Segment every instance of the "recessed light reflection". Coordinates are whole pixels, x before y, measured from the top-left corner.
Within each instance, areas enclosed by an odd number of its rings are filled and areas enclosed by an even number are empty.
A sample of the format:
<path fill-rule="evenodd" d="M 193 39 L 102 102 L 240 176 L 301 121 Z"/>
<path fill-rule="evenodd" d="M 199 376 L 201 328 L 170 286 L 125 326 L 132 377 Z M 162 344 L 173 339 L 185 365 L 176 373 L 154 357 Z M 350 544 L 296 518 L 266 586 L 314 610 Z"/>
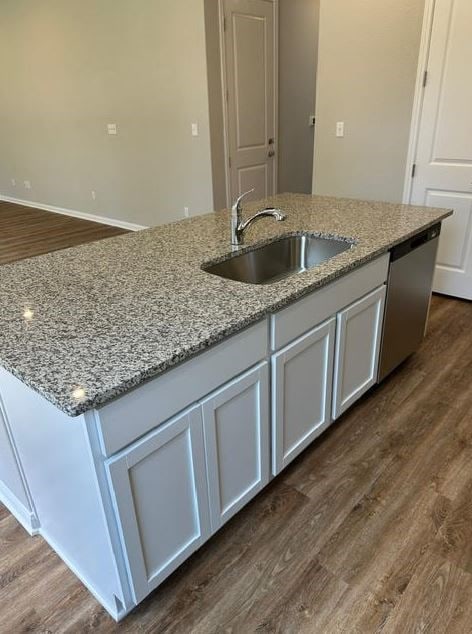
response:
<path fill-rule="evenodd" d="M 80 387 L 73 389 L 72 394 L 73 398 L 77 400 L 81 400 L 85 397 L 86 393 L 85 389 L 81 387 Z"/>
<path fill-rule="evenodd" d="M 23 311 L 23 316 L 26 321 L 30 321 L 32 320 L 34 316 L 34 312 L 33 310 L 29 308 L 25 308 L 24 313 Z"/>

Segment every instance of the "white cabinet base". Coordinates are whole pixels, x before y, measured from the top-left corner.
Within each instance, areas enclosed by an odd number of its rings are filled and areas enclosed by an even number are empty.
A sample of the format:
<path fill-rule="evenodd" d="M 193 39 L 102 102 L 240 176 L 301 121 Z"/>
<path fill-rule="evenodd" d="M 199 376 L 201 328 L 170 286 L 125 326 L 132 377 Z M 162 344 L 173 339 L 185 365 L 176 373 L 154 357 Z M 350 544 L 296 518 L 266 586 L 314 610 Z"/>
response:
<path fill-rule="evenodd" d="M 30 494 L 9 423 L 4 405 L 0 395 L 0 500 L 31 535 L 37 534 L 39 525 L 33 506 Z"/>

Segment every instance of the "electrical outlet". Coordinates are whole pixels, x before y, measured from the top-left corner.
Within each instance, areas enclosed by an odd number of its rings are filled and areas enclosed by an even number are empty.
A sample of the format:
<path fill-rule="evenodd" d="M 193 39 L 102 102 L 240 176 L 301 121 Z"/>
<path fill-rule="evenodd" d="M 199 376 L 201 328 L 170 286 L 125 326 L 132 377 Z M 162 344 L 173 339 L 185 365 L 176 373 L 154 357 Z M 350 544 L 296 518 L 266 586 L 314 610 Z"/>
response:
<path fill-rule="evenodd" d="M 108 123 L 107 126 L 107 133 L 110 135 L 117 135 L 117 124 L 115 123 Z"/>
<path fill-rule="evenodd" d="M 16 180 L 15 178 L 11 178 L 11 182 L 12 186 L 14 186 L 15 188 L 16 184 Z"/>
<path fill-rule="evenodd" d="M 189 207 L 184 207 L 184 216 L 188 218 L 190 215 L 189 211 Z"/>
<path fill-rule="evenodd" d="M 30 190 L 32 186 L 31 187 L 31 182 L 28 180 L 24 180 L 24 185 L 25 189 Z"/>
<path fill-rule="evenodd" d="M 191 128 L 192 132 L 192 136 L 197 137 L 199 134 L 198 123 L 192 123 Z"/>
<path fill-rule="evenodd" d="M 96 194 L 95 190 L 92 190 L 91 193 L 92 200 L 96 200 Z"/>
<path fill-rule="evenodd" d="M 342 121 L 338 121 L 336 124 L 336 137 L 340 137 L 338 138 L 344 137 L 344 122 Z"/>

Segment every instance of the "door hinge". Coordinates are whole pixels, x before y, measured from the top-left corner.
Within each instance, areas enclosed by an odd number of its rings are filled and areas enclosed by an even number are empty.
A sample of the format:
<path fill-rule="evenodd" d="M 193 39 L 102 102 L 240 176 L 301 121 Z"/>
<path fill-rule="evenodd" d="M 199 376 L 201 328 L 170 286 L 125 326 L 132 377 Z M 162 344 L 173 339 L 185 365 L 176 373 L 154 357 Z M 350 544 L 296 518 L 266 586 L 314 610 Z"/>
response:
<path fill-rule="evenodd" d="M 429 71 L 425 70 L 423 75 L 423 79 L 422 86 L 425 87 L 426 87 L 428 78 L 428 72 Z"/>
<path fill-rule="evenodd" d="M 412 166 L 411 177 L 414 178 L 416 173 L 416 166 L 415 162 Z"/>
<path fill-rule="evenodd" d="M 228 158 L 229 167 L 231 168 L 232 164 L 231 157 L 230 155 Z"/>
<path fill-rule="evenodd" d="M 227 21 L 226 16 L 223 16 L 223 31 L 226 32 L 227 28 Z"/>

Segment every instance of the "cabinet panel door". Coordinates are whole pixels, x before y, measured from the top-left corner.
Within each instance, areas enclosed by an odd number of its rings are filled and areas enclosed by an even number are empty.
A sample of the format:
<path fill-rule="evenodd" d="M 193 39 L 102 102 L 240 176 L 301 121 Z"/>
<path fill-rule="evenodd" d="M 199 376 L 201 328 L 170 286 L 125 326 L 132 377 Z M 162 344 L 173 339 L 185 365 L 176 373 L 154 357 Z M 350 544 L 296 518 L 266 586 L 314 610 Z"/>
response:
<path fill-rule="evenodd" d="M 239 377 L 216 392 L 202 402 L 209 496 L 211 527 L 214 532 L 239 510 L 266 485 L 269 479 L 269 417 L 268 364 L 264 362 L 249 372 Z"/>
<path fill-rule="evenodd" d="M 384 302 L 386 287 L 382 286 L 350 306 L 338 314 L 335 373 L 334 374 L 334 396 L 333 409 L 334 419 L 339 416 L 376 382 L 384 307 Z"/>
<path fill-rule="evenodd" d="M 288 345 L 272 357 L 272 393 L 273 473 L 275 475 L 288 465 L 302 450 L 331 423 L 331 405 L 335 326 L 335 319 L 333 318 Z"/>
<path fill-rule="evenodd" d="M 171 420 L 108 463 L 107 467 L 135 600 L 139 602 L 156 587 L 194 551 L 200 546 L 209 535 L 208 501 L 205 468 L 203 438 L 200 407 L 196 406 Z"/>

